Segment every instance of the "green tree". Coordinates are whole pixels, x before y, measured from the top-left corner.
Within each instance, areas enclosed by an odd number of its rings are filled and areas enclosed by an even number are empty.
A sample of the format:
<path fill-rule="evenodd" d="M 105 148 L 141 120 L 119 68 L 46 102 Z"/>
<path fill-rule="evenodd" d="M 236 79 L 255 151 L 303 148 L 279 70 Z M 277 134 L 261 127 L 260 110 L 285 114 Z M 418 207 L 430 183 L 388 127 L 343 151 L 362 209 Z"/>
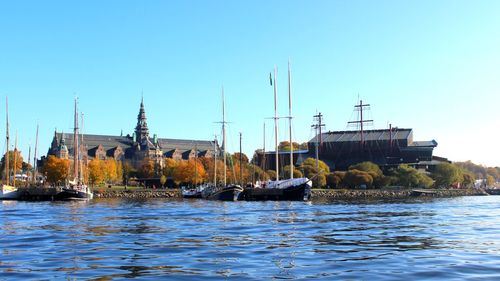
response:
<path fill-rule="evenodd" d="M 373 178 L 369 173 L 355 169 L 352 169 L 347 171 L 345 175 L 343 180 L 343 184 L 351 188 L 357 188 L 362 186 L 369 187 L 371 186 L 373 182 Z"/>
<path fill-rule="evenodd" d="M 270 180 L 276 180 L 276 172 L 273 170 L 270 170 L 266 171 L 266 173 L 268 176 Z"/>
<path fill-rule="evenodd" d="M 346 172 L 338 171 L 334 171 L 336 172 L 330 173 L 326 176 L 327 184 L 330 188 L 340 188 L 344 179 Z"/>
<path fill-rule="evenodd" d="M 249 165 L 249 170 L 252 174 L 254 182 L 255 181 L 265 181 L 269 180 L 269 175 L 262 169 L 259 166 L 252 164 Z"/>
<path fill-rule="evenodd" d="M 489 187 L 493 186 L 495 182 L 495 178 L 493 176 L 489 175 L 486 176 L 486 181 L 487 187 Z"/>
<path fill-rule="evenodd" d="M 361 171 L 368 172 L 366 173 L 370 174 L 373 179 L 373 184 L 374 186 L 379 187 L 383 186 L 384 180 L 384 176 L 382 171 L 379 167 L 379 166 L 374 163 L 369 161 L 365 161 L 351 166 L 350 165 L 349 170 L 355 169 Z"/>
<path fill-rule="evenodd" d="M 394 173 L 396 180 L 395 184 L 400 185 L 406 187 L 417 187 L 428 188 L 432 186 L 433 180 L 429 177 L 423 173 L 412 167 L 406 164 L 400 164 Z"/>
<path fill-rule="evenodd" d="M 291 166 L 289 165 L 287 165 L 283 167 L 283 177 L 286 178 L 290 178 L 290 174 Z M 295 167 L 294 166 L 293 173 L 293 177 L 295 178 L 299 178 L 303 177 L 303 175 L 301 171 Z"/>
<path fill-rule="evenodd" d="M 165 184 L 167 180 L 167 177 L 165 175 L 161 175 L 160 180 L 160 181 L 162 188 Z"/>
<path fill-rule="evenodd" d="M 128 185 L 128 180 L 131 178 L 136 176 L 137 172 L 135 168 L 128 162 L 124 162 L 122 165 L 122 173 L 123 183 L 126 185 Z"/>
<path fill-rule="evenodd" d="M 437 165 L 435 170 L 432 176 L 434 179 L 437 187 L 449 187 L 453 184 L 462 183 L 463 179 L 462 173 L 460 168 L 452 164 L 448 163 L 442 163 Z"/>
<path fill-rule="evenodd" d="M 316 159 L 312 158 L 306 158 L 308 159 L 304 160 L 299 169 L 303 171 L 304 176 L 311 179 L 312 178 L 320 172 L 324 174 L 329 174 L 330 172 L 330 168 L 323 161 L 319 160 L 318 159 L 319 172 L 316 166 Z"/>

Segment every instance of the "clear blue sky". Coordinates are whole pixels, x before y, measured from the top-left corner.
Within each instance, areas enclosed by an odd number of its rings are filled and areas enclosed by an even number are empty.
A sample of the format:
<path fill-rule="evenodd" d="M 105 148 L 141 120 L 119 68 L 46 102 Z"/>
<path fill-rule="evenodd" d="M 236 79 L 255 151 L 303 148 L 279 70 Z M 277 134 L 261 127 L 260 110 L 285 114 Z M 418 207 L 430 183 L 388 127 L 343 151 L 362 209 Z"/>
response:
<path fill-rule="evenodd" d="M 220 89 L 224 83 L 229 124 L 229 150 L 238 150 L 238 132 L 243 132 L 243 150 L 248 154 L 261 147 L 263 122 L 267 122 L 267 148 L 273 144 L 271 121 L 264 119 L 273 115 L 272 89 L 269 85 L 269 72 L 278 65 L 279 115 L 287 115 L 287 95 L 286 70 L 288 58 L 292 59 L 294 104 L 294 132 L 296 141 L 305 142 L 313 136 L 310 126 L 317 111 L 324 113 L 327 130 L 344 130 L 348 121 L 353 117 L 353 106 L 358 97 L 371 104 L 371 116 L 375 121 L 373 128 L 386 128 L 389 122 L 398 127 L 413 128 L 415 140 L 436 140 L 439 144 L 434 154 L 456 161 L 468 160 L 492 166 L 500 165 L 499 139 L 500 69 L 500 1 L 168 1 L 1 1 L 0 8 L 0 97 L 9 96 L 12 144 L 17 129 L 23 155 L 27 158 L 29 142 L 34 144 L 36 123 L 40 124 L 39 150 L 43 155 L 47 152 L 55 128 L 70 133 L 72 126 L 73 97 L 77 94 L 85 119 L 85 133 L 116 135 L 133 131 L 143 91 L 150 132 L 166 138 L 210 139 L 221 130 L 214 122 L 221 120 Z M 279 138 L 286 140 L 286 123 L 282 120 Z M 4 135 L 5 123 L 0 121 L 0 135 Z M 5 108 L 1 105 L 0 114 L 5 116 Z"/>

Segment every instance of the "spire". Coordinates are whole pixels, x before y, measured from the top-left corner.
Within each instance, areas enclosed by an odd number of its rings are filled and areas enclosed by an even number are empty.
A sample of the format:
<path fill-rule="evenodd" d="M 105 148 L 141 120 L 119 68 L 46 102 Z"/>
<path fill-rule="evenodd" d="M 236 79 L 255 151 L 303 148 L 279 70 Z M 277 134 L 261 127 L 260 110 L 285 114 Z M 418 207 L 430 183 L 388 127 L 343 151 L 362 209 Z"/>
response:
<path fill-rule="evenodd" d="M 137 124 L 135 129 L 136 137 L 135 142 L 140 142 L 144 139 L 148 139 L 149 137 L 149 130 L 147 126 L 147 120 L 145 111 L 144 107 L 143 98 L 142 96 L 141 99 L 140 110 L 137 119 Z"/>

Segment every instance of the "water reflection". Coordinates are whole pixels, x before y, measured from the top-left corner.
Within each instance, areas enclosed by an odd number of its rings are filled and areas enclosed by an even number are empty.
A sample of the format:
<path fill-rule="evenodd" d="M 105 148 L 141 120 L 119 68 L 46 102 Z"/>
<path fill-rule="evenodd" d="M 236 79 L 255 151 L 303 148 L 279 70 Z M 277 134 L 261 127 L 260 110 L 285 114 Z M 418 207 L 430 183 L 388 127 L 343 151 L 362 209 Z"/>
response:
<path fill-rule="evenodd" d="M 456 199 L 415 202 L 352 204 L 338 204 L 291 202 L 216 202 L 197 200 L 181 201 L 161 200 L 141 201 L 110 199 L 101 199 L 88 202 L 57 202 L 0 204 L 0 242 L 2 246 L 0 265 L 0 279 L 16 278 L 21 279 L 85 279 L 104 280 L 138 278 L 207 279 L 233 278 L 238 280 L 255 279 L 375 279 L 425 278 L 423 272 L 432 272 L 434 278 L 455 278 L 450 272 L 456 269 L 462 278 L 482 276 L 479 268 L 491 276 L 498 276 L 490 269 L 500 267 L 500 228 L 496 219 L 500 214 L 500 200 L 482 197 L 465 200 Z M 399 269 L 401 264 L 412 264 L 411 268 Z M 470 264 L 480 265 L 474 269 Z"/>

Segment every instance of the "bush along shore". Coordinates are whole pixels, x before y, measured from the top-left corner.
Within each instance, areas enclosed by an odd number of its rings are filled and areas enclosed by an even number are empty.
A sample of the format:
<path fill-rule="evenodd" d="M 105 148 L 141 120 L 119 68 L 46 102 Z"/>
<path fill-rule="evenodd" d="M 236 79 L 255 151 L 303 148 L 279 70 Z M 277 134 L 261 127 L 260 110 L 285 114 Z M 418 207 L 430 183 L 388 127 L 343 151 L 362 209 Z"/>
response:
<path fill-rule="evenodd" d="M 324 199 L 335 200 L 369 200 L 373 199 L 377 200 L 390 199 L 403 199 L 413 197 L 433 197 L 437 198 L 444 197 L 471 196 L 488 195 L 484 190 L 480 189 L 425 189 L 421 190 L 411 189 L 370 189 L 366 190 L 352 189 L 312 189 L 312 200 Z M 160 198 L 183 198 L 180 189 L 130 189 L 116 190 L 98 189 L 94 191 L 94 198 L 124 198 L 137 199 Z"/>

